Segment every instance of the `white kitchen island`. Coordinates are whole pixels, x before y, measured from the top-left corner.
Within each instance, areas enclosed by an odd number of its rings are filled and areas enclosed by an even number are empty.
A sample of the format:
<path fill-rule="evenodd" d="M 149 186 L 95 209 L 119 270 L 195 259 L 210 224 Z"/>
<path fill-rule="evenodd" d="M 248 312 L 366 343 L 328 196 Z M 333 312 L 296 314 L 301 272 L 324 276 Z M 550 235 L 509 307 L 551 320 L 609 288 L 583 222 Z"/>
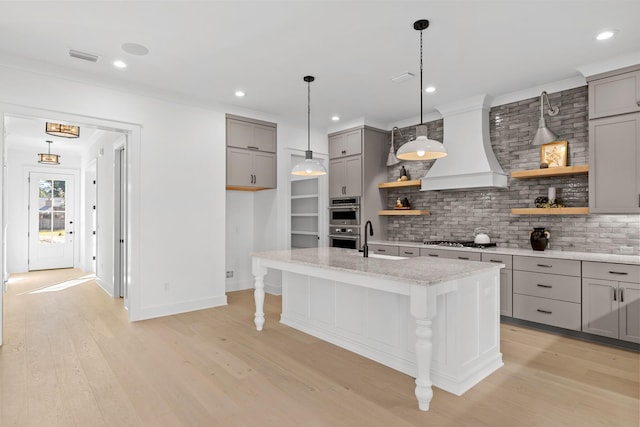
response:
<path fill-rule="evenodd" d="M 500 264 L 422 257 L 404 258 L 375 255 L 365 258 L 356 250 L 322 247 L 256 253 L 252 254 L 252 270 L 255 280 L 255 325 L 260 332 L 264 325 L 264 277 L 268 268 L 282 270 L 282 323 L 398 370 L 415 378 L 415 393 L 421 410 L 428 410 L 433 394 L 431 384 L 459 396 L 503 365 L 500 351 L 499 282 Z"/>

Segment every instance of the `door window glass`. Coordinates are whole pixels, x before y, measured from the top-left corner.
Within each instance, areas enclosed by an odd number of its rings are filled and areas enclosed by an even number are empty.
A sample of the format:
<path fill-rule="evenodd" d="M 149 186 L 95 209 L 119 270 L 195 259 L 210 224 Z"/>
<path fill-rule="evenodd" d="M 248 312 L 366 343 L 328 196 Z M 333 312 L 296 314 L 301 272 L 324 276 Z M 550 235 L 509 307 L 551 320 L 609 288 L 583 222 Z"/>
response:
<path fill-rule="evenodd" d="M 39 243 L 66 243 L 65 227 L 66 205 L 66 181 L 60 180 L 40 180 L 39 185 Z"/>

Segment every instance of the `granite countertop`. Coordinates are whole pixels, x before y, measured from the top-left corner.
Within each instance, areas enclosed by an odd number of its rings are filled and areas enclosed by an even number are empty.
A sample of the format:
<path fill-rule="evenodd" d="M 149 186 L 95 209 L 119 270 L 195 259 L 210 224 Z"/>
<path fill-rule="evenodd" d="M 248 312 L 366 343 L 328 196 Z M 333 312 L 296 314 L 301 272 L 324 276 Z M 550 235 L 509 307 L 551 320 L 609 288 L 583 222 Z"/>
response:
<path fill-rule="evenodd" d="M 632 255 L 623 255 L 599 253 L 582 252 L 560 251 L 555 250 L 535 251 L 531 249 L 492 247 L 483 249 L 463 247 L 451 247 L 435 245 L 426 245 L 420 242 L 382 241 L 369 241 L 369 244 L 379 244 L 418 248 L 427 248 L 458 251 L 465 251 L 485 253 L 492 253 L 510 255 L 516 255 L 548 258 L 600 262 L 606 262 L 623 264 L 640 265 L 640 256 Z"/>
<path fill-rule="evenodd" d="M 351 249 L 324 247 L 317 248 L 295 249 L 252 253 L 251 256 L 262 259 L 296 264 L 300 265 L 361 274 L 368 276 L 396 280 L 413 284 L 432 285 L 469 276 L 478 273 L 486 272 L 504 267 L 504 264 L 495 264 L 470 261 L 443 259 L 434 259 L 426 257 L 411 257 L 407 258 L 393 257 L 397 259 L 377 258 L 375 255 L 365 258 L 362 253 Z"/>

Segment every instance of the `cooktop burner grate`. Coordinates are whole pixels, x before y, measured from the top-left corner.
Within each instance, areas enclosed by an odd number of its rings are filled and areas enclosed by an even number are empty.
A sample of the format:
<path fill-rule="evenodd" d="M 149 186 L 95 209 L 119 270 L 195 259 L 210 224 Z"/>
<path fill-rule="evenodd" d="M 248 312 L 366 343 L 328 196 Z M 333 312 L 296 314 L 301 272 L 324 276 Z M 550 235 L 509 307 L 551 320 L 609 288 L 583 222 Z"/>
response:
<path fill-rule="evenodd" d="M 479 244 L 472 241 L 460 241 L 438 240 L 433 241 L 424 241 L 423 243 L 426 245 L 434 245 L 452 247 L 460 247 L 481 248 L 479 249 L 490 247 L 495 247 L 497 243 L 493 243 Z"/>

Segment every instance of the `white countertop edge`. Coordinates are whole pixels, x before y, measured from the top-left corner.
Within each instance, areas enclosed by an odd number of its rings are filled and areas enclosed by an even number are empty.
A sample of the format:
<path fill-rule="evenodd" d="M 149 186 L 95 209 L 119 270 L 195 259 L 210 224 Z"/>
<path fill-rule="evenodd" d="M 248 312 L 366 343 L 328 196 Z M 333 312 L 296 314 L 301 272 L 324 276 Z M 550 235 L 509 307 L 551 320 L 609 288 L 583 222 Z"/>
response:
<path fill-rule="evenodd" d="M 640 265 L 640 256 L 584 252 L 561 251 L 555 250 L 536 251 L 529 249 L 494 247 L 483 249 L 464 247 L 453 247 L 434 245 L 425 245 L 419 242 L 385 241 L 374 240 L 367 242 L 370 244 L 376 244 L 417 248 L 424 248 L 485 253 L 492 253 L 510 255 L 516 255 L 548 258 L 600 262 L 606 262 L 623 264 Z"/>

